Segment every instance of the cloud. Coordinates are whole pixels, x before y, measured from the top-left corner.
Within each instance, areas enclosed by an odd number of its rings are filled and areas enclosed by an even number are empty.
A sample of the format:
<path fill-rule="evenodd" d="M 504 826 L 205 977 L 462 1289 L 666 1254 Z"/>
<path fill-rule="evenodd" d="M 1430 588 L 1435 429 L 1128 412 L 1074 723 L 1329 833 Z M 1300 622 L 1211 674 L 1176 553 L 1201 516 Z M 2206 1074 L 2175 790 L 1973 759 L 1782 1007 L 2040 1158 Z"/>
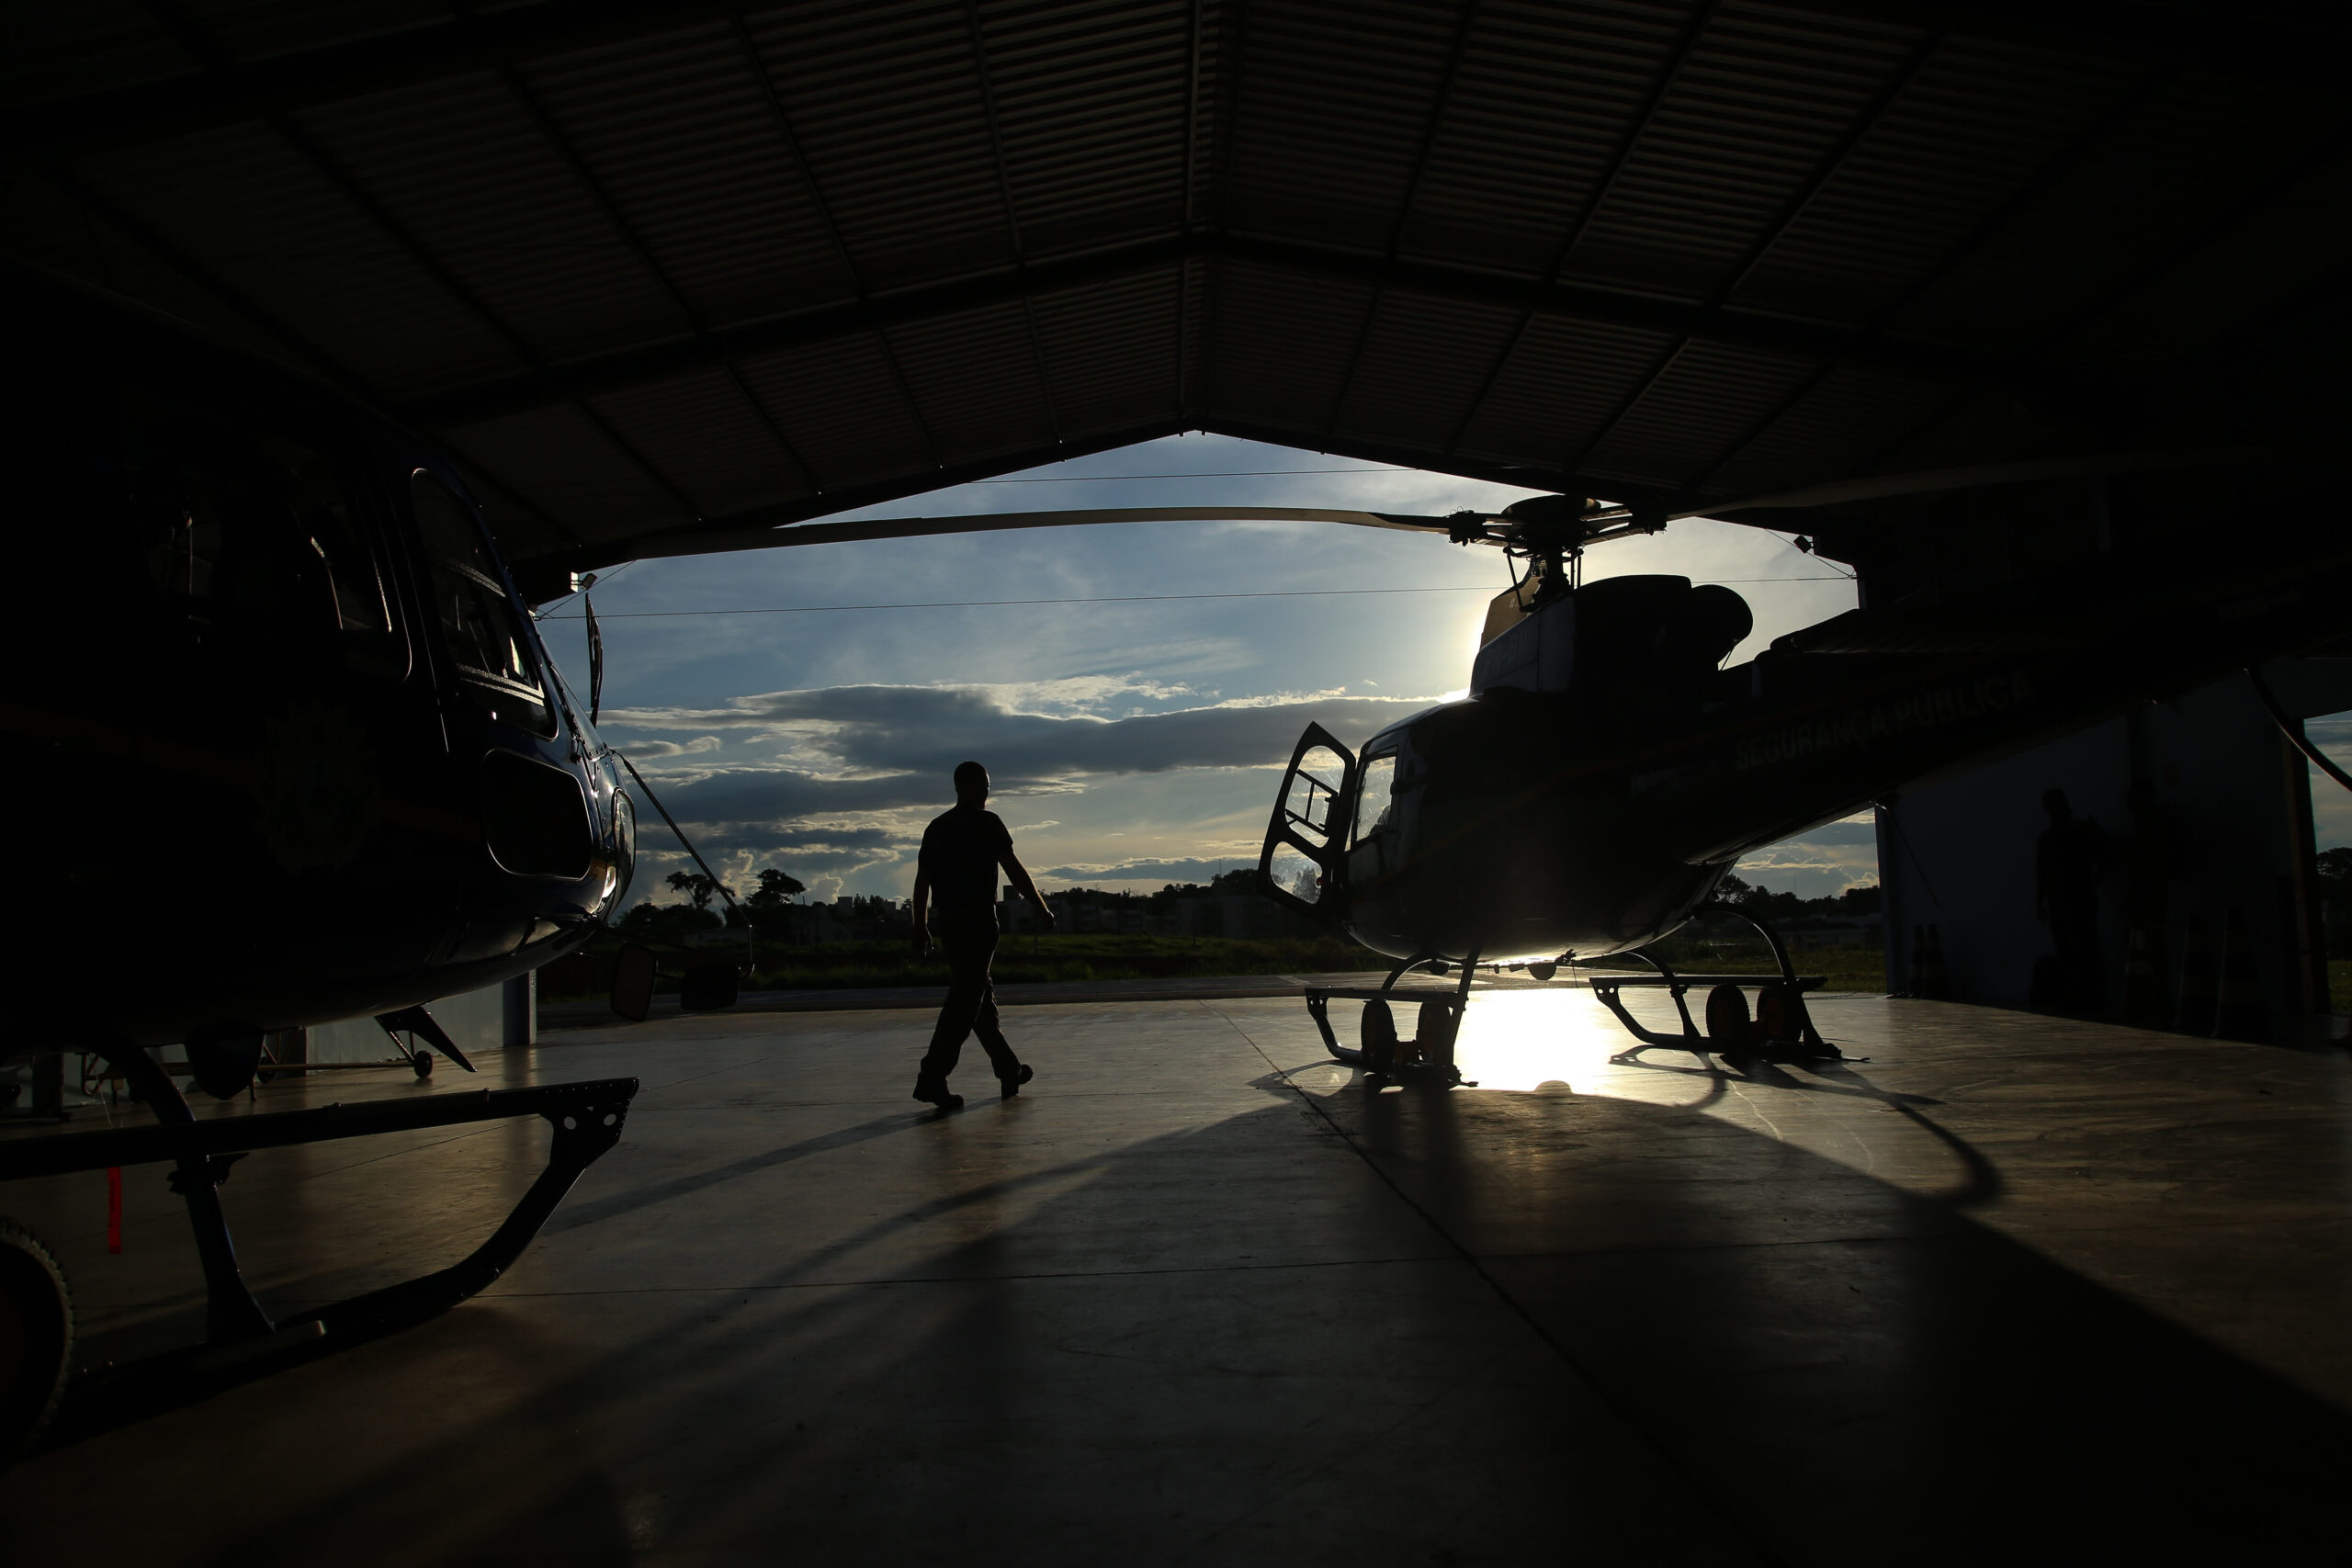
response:
<path fill-rule="evenodd" d="M 1146 879 L 1156 883 L 1205 883 L 1217 874 L 1250 863 L 1238 856 L 1217 860 L 1193 858 L 1134 860 L 1107 863 L 1082 863 L 1053 867 L 1035 874 L 1041 878 L 1086 883 L 1105 881 Z"/>
<path fill-rule="evenodd" d="M 808 874 L 835 874 L 843 875 L 910 859 L 921 840 L 921 823 L 867 822 L 738 823 L 701 831 L 696 836 L 707 855 L 730 857 L 748 868 L 763 863 L 784 862 L 805 881 Z"/>
<path fill-rule="evenodd" d="M 1848 887 L 1879 881 L 1879 868 L 1874 821 L 1867 818 L 1826 824 L 1750 854 L 1736 865 L 1736 874 L 1752 884 L 1809 898 L 1838 894 Z"/>
<path fill-rule="evenodd" d="M 1877 841 L 1875 822 L 1869 819 L 1857 821 L 1849 819 L 1827 824 L 1812 829 L 1773 847 L 1777 850 L 1799 846 L 1837 846 L 1869 845 L 1874 849 Z"/>
<path fill-rule="evenodd" d="M 628 749 L 630 760 L 639 763 L 714 752 L 723 748 L 723 741 L 717 736 L 705 735 L 683 743 L 662 740 L 645 740 L 633 742 Z"/>
<path fill-rule="evenodd" d="M 739 728 L 783 747 L 769 765 L 670 772 L 661 792 L 675 816 L 697 823 L 795 823 L 812 818 L 945 806 L 953 767 L 970 757 L 988 763 L 999 795 L 1066 792 L 1094 777 L 1199 769 L 1256 768 L 1282 764 L 1306 724 L 1317 721 L 1343 735 L 1365 736 L 1428 705 L 1396 698 L 1328 697 L 1270 703 L 1252 700 L 1108 718 L 1086 713 L 1049 714 L 1020 710 L 1003 687 L 862 685 L 760 694 L 717 707 L 627 710 L 613 716 L 615 725 L 645 731 Z"/>

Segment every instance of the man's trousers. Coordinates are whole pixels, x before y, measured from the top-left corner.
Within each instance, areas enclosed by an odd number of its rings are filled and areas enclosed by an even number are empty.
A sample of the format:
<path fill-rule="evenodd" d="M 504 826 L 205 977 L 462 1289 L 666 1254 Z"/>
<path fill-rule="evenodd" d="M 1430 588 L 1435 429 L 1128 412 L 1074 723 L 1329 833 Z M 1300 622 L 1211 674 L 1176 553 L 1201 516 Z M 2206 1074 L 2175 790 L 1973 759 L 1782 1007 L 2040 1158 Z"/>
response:
<path fill-rule="evenodd" d="M 999 934 L 993 909 L 983 907 L 969 910 L 937 910 L 933 922 L 948 961 L 950 975 L 948 992 L 920 1071 L 923 1078 L 943 1081 L 956 1068 L 966 1036 L 976 1032 L 1001 1082 L 1017 1078 L 1021 1065 L 1001 1031 L 990 974 Z"/>

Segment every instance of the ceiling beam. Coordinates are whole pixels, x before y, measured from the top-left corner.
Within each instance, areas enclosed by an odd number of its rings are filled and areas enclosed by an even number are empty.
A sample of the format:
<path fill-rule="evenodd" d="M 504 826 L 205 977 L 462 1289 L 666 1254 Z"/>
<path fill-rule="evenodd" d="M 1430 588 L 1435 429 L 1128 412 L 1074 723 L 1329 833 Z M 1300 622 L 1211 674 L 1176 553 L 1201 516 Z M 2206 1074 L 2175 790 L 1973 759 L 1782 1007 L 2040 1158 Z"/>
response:
<path fill-rule="evenodd" d="M 2049 392 L 2053 373 L 1956 346 L 1903 340 L 1720 305 L 1687 304 L 1580 285 L 1545 283 L 1454 266 L 1240 235 L 1169 235 L 1078 255 L 1051 259 L 859 299 L 837 300 L 764 321 L 708 332 L 533 370 L 411 400 L 393 411 L 413 425 L 446 429 L 645 385 L 673 377 L 835 339 L 966 312 L 1176 265 L 1191 256 L 1246 264 L 1326 279 L 1346 278 L 1380 288 L 1780 353 L 1808 362 L 1853 364 L 1960 386 Z"/>
<path fill-rule="evenodd" d="M 481 66 L 609 44 L 727 18 L 745 7 L 711 0 L 540 0 L 511 9 L 455 18 L 198 73 L 11 107 L 0 118 L 0 159 L 41 162 L 155 141 L 430 80 Z M 2340 92 L 2343 13 L 2324 7 L 2265 15 L 2248 6 L 2211 6 L 2197 12 L 2140 0 L 1776 0 L 1772 9 L 1955 32 L 2112 58 L 2175 64 L 2214 74 Z"/>

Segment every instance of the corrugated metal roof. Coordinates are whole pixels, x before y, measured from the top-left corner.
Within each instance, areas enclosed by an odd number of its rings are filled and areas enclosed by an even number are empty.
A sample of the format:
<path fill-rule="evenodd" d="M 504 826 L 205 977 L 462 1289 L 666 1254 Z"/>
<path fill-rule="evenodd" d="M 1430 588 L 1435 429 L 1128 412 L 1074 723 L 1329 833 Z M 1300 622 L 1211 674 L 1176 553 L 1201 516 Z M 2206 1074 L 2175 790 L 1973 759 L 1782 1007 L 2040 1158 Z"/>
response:
<path fill-rule="evenodd" d="M 1220 429 L 1586 492 L 1697 502 L 1891 466 L 1940 466 L 2034 452 L 2232 437 L 2234 412 L 2312 395 L 2352 236 L 2340 23 L 2218 4 L 2020 7 L 1858 0 L 877 0 L 741 10 L 689 0 L 511 0 L 458 13 L 425 0 L 18 0 L 0 55 L 8 96 L 0 246 L 266 345 L 442 432 L 481 475 L 500 529 L 520 559 L 613 559 L 642 534 L 730 518 L 783 521 L 1156 432 Z"/>

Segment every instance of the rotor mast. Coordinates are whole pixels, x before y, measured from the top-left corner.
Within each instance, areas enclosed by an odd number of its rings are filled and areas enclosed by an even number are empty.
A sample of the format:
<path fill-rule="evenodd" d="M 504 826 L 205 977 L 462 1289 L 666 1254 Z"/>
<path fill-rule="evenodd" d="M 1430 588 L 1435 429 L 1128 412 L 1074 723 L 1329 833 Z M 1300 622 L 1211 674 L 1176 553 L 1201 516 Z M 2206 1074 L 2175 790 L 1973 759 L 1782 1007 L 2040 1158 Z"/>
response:
<path fill-rule="evenodd" d="M 1667 525 L 1667 515 L 1562 493 L 1528 497 L 1494 514 L 1464 510 L 1447 518 L 1449 538 L 1458 544 L 1490 543 L 1500 547 L 1510 560 L 1528 563 L 1522 578 L 1514 567 L 1514 583 L 1522 592 L 1522 608 L 1531 614 L 1578 586 L 1582 554 L 1589 546 L 1630 536 L 1656 534 Z"/>

